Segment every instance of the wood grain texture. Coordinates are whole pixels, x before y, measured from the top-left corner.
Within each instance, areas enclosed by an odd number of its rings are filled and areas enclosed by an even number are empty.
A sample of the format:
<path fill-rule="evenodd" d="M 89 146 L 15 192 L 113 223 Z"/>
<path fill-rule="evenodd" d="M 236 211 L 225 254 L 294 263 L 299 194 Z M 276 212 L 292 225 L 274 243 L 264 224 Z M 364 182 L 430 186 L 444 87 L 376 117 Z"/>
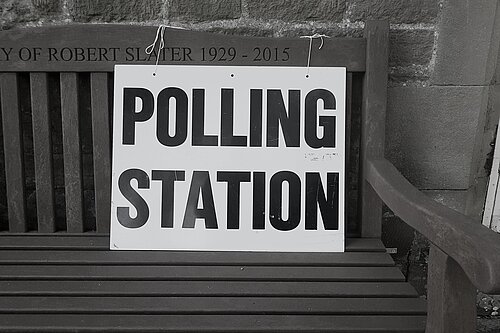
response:
<path fill-rule="evenodd" d="M 103 251 L 109 249 L 109 235 L 97 235 L 92 233 L 86 234 L 69 234 L 68 233 L 55 235 L 51 234 L 42 235 L 38 234 L 23 234 L 19 235 L 5 234 L 0 234 L 0 249 L 7 250 L 70 250 L 84 250 Z M 345 252 L 386 252 L 385 247 L 380 239 L 372 238 L 346 238 L 345 245 Z"/>
<path fill-rule="evenodd" d="M 344 195 L 345 197 L 344 222 L 347 230 L 348 226 L 355 225 L 354 221 L 350 221 L 348 217 L 350 209 L 352 208 L 348 207 L 352 204 L 349 199 L 350 183 L 349 184 L 350 164 L 350 160 L 351 154 L 350 150 L 351 146 L 351 139 L 352 117 L 352 73 L 348 72 L 350 73 L 346 73 L 346 84 L 345 117 L 345 162 L 344 167 L 345 177 L 344 175 L 345 183 Z"/>
<path fill-rule="evenodd" d="M 389 282 L 403 282 L 405 278 L 397 267 L 309 267 L 305 269 L 301 267 L 275 266 L 248 266 L 244 265 L 222 266 L 167 266 L 145 265 L 136 266 L 130 265 L 95 266 L 73 265 L 0 265 L 0 280 L 78 280 L 82 281 L 87 280 L 162 281 L 202 281 L 206 280 L 221 281 L 319 281 L 341 282 L 343 281 L 366 282 L 384 281 Z"/>
<path fill-rule="evenodd" d="M 275 314 L 292 315 L 296 314 L 349 315 L 426 315 L 425 300 L 418 298 L 341 298 L 279 297 L 266 298 L 262 297 L 202 297 L 198 296 L 186 297 L 155 297 L 153 307 L 151 303 L 151 297 L 132 296 L 122 296 L 118 297 L 74 296 L 68 297 L 62 296 L 54 297 L 32 296 L 12 296 L 0 298 L 0 313 L 42 313 L 46 314 L 65 313 L 154 314 L 162 315 L 181 314 L 225 314 L 229 315 L 246 314 Z"/>
<path fill-rule="evenodd" d="M 108 80 L 107 73 L 91 73 L 91 97 L 92 119 L 93 157 L 94 174 L 96 231 L 99 233 L 109 233 L 110 227 L 111 205 L 111 140 L 108 98 Z"/>
<path fill-rule="evenodd" d="M 24 168 L 23 145 L 22 130 L 20 118 L 18 87 L 18 81 L 16 73 L 0 73 L 0 90 L 2 118 L 5 164 L 5 169 L 9 227 L 9 232 L 27 232 L 26 210 Z"/>
<path fill-rule="evenodd" d="M 386 252 L 385 246 L 379 238 L 345 238 L 345 251 L 348 252 Z"/>
<path fill-rule="evenodd" d="M 387 101 L 388 60 L 389 30 L 388 21 L 367 21 L 365 27 L 365 36 L 367 40 L 366 57 L 367 61 L 364 79 L 361 127 L 360 164 L 360 175 L 359 179 L 361 192 L 360 199 L 361 233 L 363 237 L 381 237 L 381 223 L 382 205 L 376 194 L 366 181 L 367 160 L 374 157 L 383 158 L 384 154 L 385 128 L 385 117 Z"/>
<path fill-rule="evenodd" d="M 458 212 L 436 202 L 419 191 L 404 178 L 391 163 L 386 160 L 368 161 L 367 179 L 382 199 L 392 211 L 409 225 L 422 234 L 441 250 L 455 260 L 475 286 L 483 292 L 496 294 L 500 292 L 500 248 L 500 235 L 466 216 Z"/>
<path fill-rule="evenodd" d="M 326 267 L 343 266 L 393 266 L 394 262 L 389 254 L 377 252 L 323 253 L 262 253 L 240 252 L 199 252 L 155 251 L 151 252 L 145 251 L 90 251 L 78 250 L 74 251 L 28 250 L 1 250 L 0 265 L 38 264 L 93 265 L 176 265 L 198 265 L 202 266 L 217 265 L 279 266 L 322 266 Z"/>
<path fill-rule="evenodd" d="M 143 315 L 99 315 L 65 314 L 49 316 L 44 315 L 6 314 L 0 316 L 0 326 L 15 332 L 38 331 L 53 332 L 66 330 L 75 330 L 87 328 L 102 332 L 156 332 L 160 331 L 169 332 L 233 332 L 237 331 L 256 332 L 351 332 L 424 332 L 425 326 L 425 316 L 352 316 L 260 315 L 234 315 L 229 317 L 222 315 L 177 315 L 165 316 Z"/>
<path fill-rule="evenodd" d="M 429 258 L 428 275 L 428 310 L 427 333 L 459 333 L 476 332 L 476 289 L 472 284 L 460 266 L 451 258 L 435 246 L 431 246 Z"/>
<path fill-rule="evenodd" d="M 78 85 L 76 73 L 61 73 L 60 77 L 61 89 L 61 104 L 62 122 L 63 144 L 64 166 L 65 195 L 66 201 L 66 223 L 68 232 L 83 232 L 83 198 L 82 175 L 79 116 L 78 107 Z"/>
<path fill-rule="evenodd" d="M 352 124 L 351 126 L 352 118 L 352 84 L 353 82 L 352 73 L 346 73 L 346 99 L 345 103 L 346 107 L 345 122 L 346 123 L 345 128 L 345 152 L 346 158 L 345 156 L 346 163 L 345 165 L 346 175 L 349 169 L 350 171 L 349 164 L 351 152 L 350 150 L 351 146 L 351 132 Z M 346 195 L 347 198 L 347 192 Z"/>
<path fill-rule="evenodd" d="M 70 25 L 16 29 L 0 31 L 0 46 L 7 48 L 13 48 L 11 60 L 0 62 L 0 71 L 45 71 L 112 72 L 115 64 L 155 64 L 156 57 L 148 58 L 144 51 L 146 46 L 153 41 L 158 26 L 120 25 L 81 25 Z M 296 66 L 307 66 L 309 40 L 301 38 L 264 38 L 221 34 L 166 28 L 165 33 L 165 59 L 161 58 L 160 64 L 221 65 Z M 316 52 L 311 62 L 311 66 L 345 66 L 350 71 L 363 71 L 365 67 L 365 40 L 361 38 L 328 38 L 320 51 Z M 39 48 L 39 54 L 36 61 L 23 61 L 14 56 L 22 47 Z M 220 52 L 214 61 L 210 61 L 209 51 L 210 47 L 225 48 L 226 52 L 224 58 Z M 232 62 L 227 50 L 234 46 L 238 52 Z M 267 62 L 261 54 L 265 48 L 269 49 L 271 56 Z M 256 48 L 261 50 L 260 61 L 256 60 L 259 53 Z M 189 48 L 189 57 L 185 56 L 186 48 Z M 205 54 L 205 61 L 203 61 L 203 47 Z"/>
<path fill-rule="evenodd" d="M 55 213 L 54 190 L 53 161 L 52 153 L 51 124 L 49 108 L 48 91 L 48 82 L 46 73 L 30 73 L 32 119 L 35 171 L 36 192 L 37 206 L 38 232 L 49 233 L 55 231 Z"/>
<path fill-rule="evenodd" d="M 303 282 L 236 281 L 127 281 L 124 289 L 124 281 L 41 281 L 37 280 L 31 281 L 6 280 L 0 282 L 0 295 L 5 296 L 149 296 L 164 296 L 247 296 L 270 297 L 282 296 L 309 297 L 418 297 L 417 291 L 406 282 Z"/>

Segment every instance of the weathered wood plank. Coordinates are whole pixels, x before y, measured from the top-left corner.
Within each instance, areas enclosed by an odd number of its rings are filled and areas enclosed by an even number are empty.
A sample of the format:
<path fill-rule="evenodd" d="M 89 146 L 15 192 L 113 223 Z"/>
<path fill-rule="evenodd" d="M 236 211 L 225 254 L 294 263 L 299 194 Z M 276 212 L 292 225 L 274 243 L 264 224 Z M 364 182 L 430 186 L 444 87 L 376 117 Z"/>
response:
<path fill-rule="evenodd" d="M 157 26 L 119 25 L 76 25 L 71 25 L 15 29 L 0 31 L 0 45 L 7 49 L 12 47 L 12 54 L 18 54 L 21 47 L 39 48 L 36 61 L 23 61 L 13 56 L 7 61 L 0 62 L 0 71 L 45 71 L 112 72 L 115 64 L 156 64 L 156 49 L 150 58 L 145 53 L 145 47 L 155 38 Z M 166 28 L 165 35 L 166 48 L 160 58 L 160 64 L 219 65 L 297 66 L 306 66 L 307 60 L 309 41 L 301 38 L 263 38 L 221 34 Z M 314 57 L 312 66 L 345 66 L 350 71 L 363 71 L 365 67 L 365 40 L 361 38 L 326 38 L 320 53 L 326 56 Z M 209 55 L 210 48 L 215 48 L 217 54 L 215 58 Z"/>
<path fill-rule="evenodd" d="M 345 248 L 346 252 L 386 252 L 385 246 L 379 238 L 346 238 L 345 243 Z"/>
<path fill-rule="evenodd" d="M 77 265 L 188 265 L 232 265 L 273 266 L 363 266 L 393 266 L 394 262 L 389 254 L 377 252 L 323 253 L 273 253 L 231 252 L 210 252 L 202 251 L 198 252 L 158 251 L 87 251 L 83 250 L 71 251 L 31 250 L 2 250 L 0 254 L 0 265 L 38 264 Z"/>
<path fill-rule="evenodd" d="M 9 225 L 9 232 L 27 232 L 25 189 L 24 168 L 22 129 L 20 117 L 17 74 L 13 73 L 0 73 L 0 88 L 2 119 L 4 148 L 6 184 Z"/>
<path fill-rule="evenodd" d="M 0 236 L 0 249 L 12 249 L 27 250 L 31 249 L 50 250 L 95 250 L 97 251 L 109 249 L 109 235 L 97 235 L 93 234 L 83 235 L 75 234 L 41 235 L 30 234 L 28 235 L 13 235 L 5 234 Z M 385 247 L 379 238 L 346 238 L 345 252 L 386 252 Z"/>
<path fill-rule="evenodd" d="M 418 297 L 417 291 L 408 283 L 404 282 L 303 282 L 225 281 L 90 281 L 0 281 L 0 295 L 5 296 L 31 296 L 127 296 L 137 295 L 148 296 L 254 296 L 265 297 L 290 296 L 301 297 Z"/>
<path fill-rule="evenodd" d="M 52 151 L 51 126 L 48 96 L 48 82 L 46 73 L 30 73 L 33 135 L 36 188 L 38 232 L 49 233 L 55 231 L 55 213 L 54 190 L 53 163 Z"/>
<path fill-rule="evenodd" d="M 79 120 L 78 103 L 78 85 L 76 73 L 61 73 L 60 77 L 61 89 L 61 105 L 63 138 L 64 171 L 66 206 L 66 223 L 68 232 L 83 232 L 83 198 L 82 175 Z"/>
<path fill-rule="evenodd" d="M 459 333 L 476 332 L 476 297 L 477 291 L 468 278 L 461 267 L 451 258 L 435 246 L 431 246 L 429 259 L 428 276 L 428 309 L 429 313 L 427 323 L 427 333 Z"/>
<path fill-rule="evenodd" d="M 94 250 L 99 251 L 109 249 L 109 236 L 97 235 L 95 233 L 81 234 L 76 234 L 60 233 L 56 235 L 52 234 L 40 235 L 39 233 L 35 234 L 13 234 L 5 233 L 0 235 L 0 249 L 9 249 L 28 250 L 32 249 L 49 250 Z"/>
<path fill-rule="evenodd" d="M 382 199 L 393 212 L 457 262 L 475 286 L 483 292 L 495 294 L 500 292 L 500 244 L 500 235 L 468 217 L 433 200 L 411 185 L 388 160 L 369 161 L 367 173 L 367 178 Z"/>
<path fill-rule="evenodd" d="M 239 265 L 231 266 L 153 266 L 149 265 L 133 266 L 96 266 L 62 265 L 0 265 L 0 280 L 10 280 L 14 279 L 25 280 L 143 280 L 173 281 L 177 280 L 182 281 L 187 280 L 198 281 L 202 280 L 247 281 L 338 281 L 372 282 L 378 281 L 401 282 L 406 279 L 397 267 L 288 267 L 248 266 Z"/>
<path fill-rule="evenodd" d="M 352 73 L 346 73 L 346 99 L 345 103 L 346 107 L 345 122 L 345 159 L 346 163 L 345 167 L 346 173 L 350 170 L 349 165 L 350 158 L 351 152 L 350 153 L 351 143 L 351 138 L 352 104 Z M 346 185 L 346 199 L 347 197 L 347 190 L 348 190 Z"/>
<path fill-rule="evenodd" d="M 150 297 L 130 296 L 112 297 L 73 296 L 69 297 L 11 296 L 0 298 L 0 313 L 28 313 L 32 314 L 41 313 L 49 314 L 62 313 L 70 313 L 149 314 L 226 314 L 230 315 L 239 314 L 305 314 L 340 315 L 344 314 L 357 315 L 426 315 L 425 301 L 420 298 L 347 298 L 271 297 L 273 298 L 256 297 L 154 297 L 154 306 Z"/>
<path fill-rule="evenodd" d="M 108 99 L 108 82 L 107 73 L 91 73 L 91 97 L 92 119 L 93 153 L 95 199 L 96 219 L 96 231 L 99 233 L 109 233 L 110 225 L 111 203 L 111 164 L 110 125 Z"/>
<path fill-rule="evenodd" d="M 367 62 L 364 79 L 361 130 L 361 139 L 360 154 L 361 166 L 360 180 L 361 199 L 360 203 L 361 233 L 362 237 L 381 237 L 381 223 L 382 205 L 377 195 L 366 180 L 367 162 L 370 158 L 379 158 L 384 156 L 385 128 L 385 117 L 387 101 L 388 62 L 389 28 L 388 21 L 368 21 L 365 25 L 365 36 L 367 40 L 366 57 Z"/>
<path fill-rule="evenodd" d="M 51 316 L 36 314 L 5 314 L 0 316 L 0 328 L 8 329 L 15 332 L 35 331 L 52 332 L 66 330 L 91 329 L 109 332 L 125 331 L 136 332 L 156 332 L 160 331 L 169 332 L 233 332 L 237 331 L 250 332 L 385 332 L 424 332 L 425 326 L 425 316 L 340 316 L 274 315 L 234 315 L 230 316 L 218 315 L 172 315 L 168 316 L 146 315 L 108 315 L 56 314 Z"/>
<path fill-rule="evenodd" d="M 345 142 L 345 161 L 344 168 L 345 177 L 344 175 L 345 182 L 344 195 L 345 199 L 344 220 L 347 229 L 349 225 L 355 225 L 355 221 L 349 221 L 349 215 L 350 207 L 351 203 L 349 199 L 349 192 L 350 188 L 349 184 L 350 162 L 350 158 L 351 154 L 350 152 L 351 144 L 350 146 L 351 132 L 351 124 L 352 120 L 351 116 L 352 108 L 352 73 L 348 72 L 346 75 L 346 89 L 345 96 L 346 94 L 345 107 L 345 136 L 344 134 Z"/>

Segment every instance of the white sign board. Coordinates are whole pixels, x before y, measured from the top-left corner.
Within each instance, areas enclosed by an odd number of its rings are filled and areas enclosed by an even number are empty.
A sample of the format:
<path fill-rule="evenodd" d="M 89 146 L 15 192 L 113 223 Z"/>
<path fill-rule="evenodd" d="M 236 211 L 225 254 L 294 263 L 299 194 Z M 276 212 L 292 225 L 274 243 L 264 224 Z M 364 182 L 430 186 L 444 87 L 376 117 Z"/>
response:
<path fill-rule="evenodd" d="M 154 66 L 115 66 L 111 230 L 110 248 L 128 250 L 292 251 L 297 252 L 344 252 L 345 104 L 345 68 L 311 68 L 306 78 L 306 68 L 275 67 L 159 66 L 153 77 Z"/>

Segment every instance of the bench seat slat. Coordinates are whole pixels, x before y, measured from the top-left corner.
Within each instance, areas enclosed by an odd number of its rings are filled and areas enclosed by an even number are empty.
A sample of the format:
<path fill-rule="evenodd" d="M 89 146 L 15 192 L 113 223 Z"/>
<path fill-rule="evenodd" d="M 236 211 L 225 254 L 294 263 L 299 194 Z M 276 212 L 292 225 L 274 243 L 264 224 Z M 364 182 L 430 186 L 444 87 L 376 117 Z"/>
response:
<path fill-rule="evenodd" d="M 389 254 L 383 253 L 359 252 L 337 253 L 282 253 L 222 252 L 187 252 L 171 251 L 167 252 L 151 251 L 68 251 L 26 250 L 22 251 L 12 250 L 2 250 L 0 258 L 0 265 L 38 264 L 101 265 L 212 265 L 229 265 L 227 264 L 262 266 L 276 265 L 281 266 L 287 265 L 292 266 L 393 266 L 394 262 Z"/>
<path fill-rule="evenodd" d="M 154 297 L 154 304 L 150 297 L 60 297 L 20 296 L 16 297 L 0 297 L 0 313 L 109 313 L 117 314 L 121 313 L 142 314 L 344 314 L 373 315 L 396 314 L 400 315 L 409 314 L 415 314 L 426 315 L 425 300 L 418 298 L 330 298 L 258 297 Z"/>
<path fill-rule="evenodd" d="M 38 228 L 38 232 L 55 232 L 55 213 L 54 190 L 53 162 L 52 151 L 51 126 L 48 96 L 48 82 L 47 73 L 30 73 L 32 118 L 33 130 L 34 157 L 35 167 Z"/>
<path fill-rule="evenodd" d="M 0 296 L 18 295 L 31 296 L 35 295 L 46 296 L 130 296 L 134 295 L 142 296 L 261 296 L 273 297 L 282 296 L 307 297 L 415 297 L 419 296 L 410 284 L 403 282 L 307 282 L 227 281 L 126 281 L 69 281 L 13 281 L 0 281 Z"/>
<path fill-rule="evenodd" d="M 6 249 L 29 250 L 37 249 L 54 250 L 105 250 L 109 249 L 109 235 L 96 236 L 95 234 L 83 235 L 69 235 L 63 233 L 49 236 L 45 235 L 44 236 L 33 234 L 8 234 L 0 235 L 0 250 Z M 346 252 L 387 252 L 380 239 L 374 238 L 347 238 L 345 245 Z"/>
<path fill-rule="evenodd" d="M 92 331 L 107 332 L 119 331 L 124 332 L 176 332 L 180 331 L 227 332 L 278 332 L 382 332 L 424 332 L 425 326 L 425 316 L 334 316 L 280 315 L 184 315 L 82 315 L 60 314 L 48 316 L 37 314 L 5 314 L 0 316 L 0 327 L 8 328 L 13 332 L 26 332 L 27 330 L 52 333 L 78 329 L 84 332 Z"/>
<path fill-rule="evenodd" d="M 379 238 L 346 238 L 345 243 L 345 251 L 348 252 L 386 252 L 386 248 L 382 242 Z"/>
<path fill-rule="evenodd" d="M 253 266 L 139 266 L 86 266 L 64 265 L 0 265 L 0 280 L 7 280 L 17 279 L 22 280 L 149 280 L 184 280 L 265 281 L 394 281 L 405 281 L 404 277 L 398 268 L 394 267 L 279 267 Z"/>

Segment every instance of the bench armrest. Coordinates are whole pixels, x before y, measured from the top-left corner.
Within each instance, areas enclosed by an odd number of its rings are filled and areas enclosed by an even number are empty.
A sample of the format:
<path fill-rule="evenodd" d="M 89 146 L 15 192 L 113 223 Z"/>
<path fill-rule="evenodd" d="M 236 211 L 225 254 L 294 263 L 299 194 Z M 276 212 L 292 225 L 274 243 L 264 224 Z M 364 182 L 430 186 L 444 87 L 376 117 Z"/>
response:
<path fill-rule="evenodd" d="M 456 261 L 462 268 L 475 287 L 486 293 L 500 293 L 500 235 L 472 219 L 433 200 L 422 193 L 409 183 L 391 163 L 384 159 L 367 161 L 366 179 L 379 196 L 392 211 L 409 225 L 422 234 L 432 243 Z"/>

